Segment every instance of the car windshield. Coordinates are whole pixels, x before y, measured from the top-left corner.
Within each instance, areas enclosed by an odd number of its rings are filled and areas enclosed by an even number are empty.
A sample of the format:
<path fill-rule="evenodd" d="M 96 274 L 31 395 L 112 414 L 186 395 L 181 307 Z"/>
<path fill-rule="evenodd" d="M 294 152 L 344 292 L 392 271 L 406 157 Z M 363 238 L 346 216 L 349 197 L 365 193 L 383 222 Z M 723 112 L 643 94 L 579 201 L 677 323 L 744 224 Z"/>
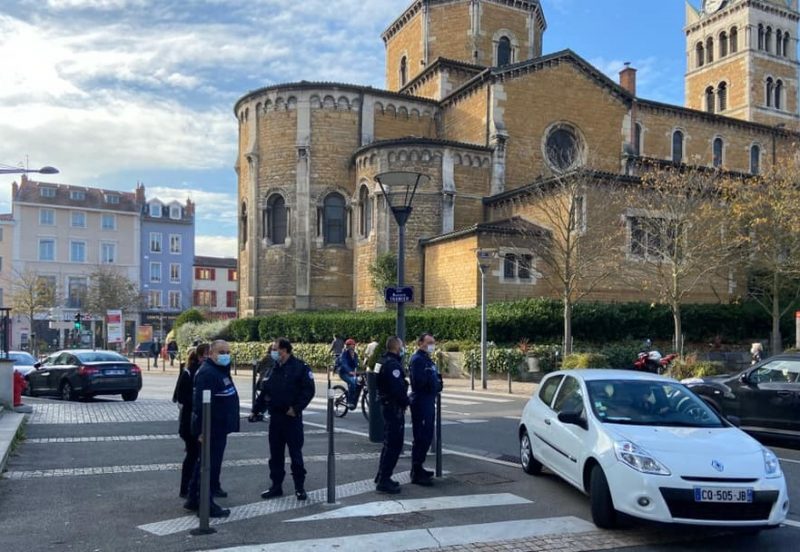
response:
<path fill-rule="evenodd" d="M 36 359 L 28 353 L 22 352 L 15 353 L 9 353 L 9 359 L 13 361 L 17 365 L 32 366 L 36 363 Z"/>
<path fill-rule="evenodd" d="M 80 361 L 84 363 L 118 361 L 129 362 L 126 358 L 117 353 L 108 351 L 92 351 L 88 352 L 77 353 L 76 356 Z"/>
<path fill-rule="evenodd" d="M 601 380 L 586 382 L 590 403 L 596 417 L 604 423 L 655 426 L 717 428 L 726 426 L 717 414 L 700 399 L 681 384 L 661 381 L 631 380 Z"/>

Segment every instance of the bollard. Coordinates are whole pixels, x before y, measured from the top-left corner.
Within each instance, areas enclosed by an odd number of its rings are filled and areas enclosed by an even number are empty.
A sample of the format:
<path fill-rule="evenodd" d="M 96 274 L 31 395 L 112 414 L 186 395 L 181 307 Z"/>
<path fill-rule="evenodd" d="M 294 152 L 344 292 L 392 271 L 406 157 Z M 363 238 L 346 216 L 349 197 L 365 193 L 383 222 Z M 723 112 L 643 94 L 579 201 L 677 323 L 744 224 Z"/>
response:
<path fill-rule="evenodd" d="M 509 368 L 508 375 L 508 394 L 512 394 L 512 376 L 511 371 Z"/>
<path fill-rule="evenodd" d="M 435 437 L 436 441 L 435 448 L 435 456 L 436 460 L 435 475 L 438 479 L 442 477 L 442 433 L 441 429 L 442 425 L 441 420 L 441 392 L 436 397 L 436 407 L 435 430 Z"/>
<path fill-rule="evenodd" d="M 201 467 L 200 506 L 199 510 L 200 524 L 199 528 L 192 530 L 190 534 L 197 535 L 203 535 L 215 533 L 217 531 L 209 526 L 210 506 L 210 446 L 211 390 L 204 390 L 202 398 L 203 405 L 202 406 L 203 418 L 202 423 Z"/>
<path fill-rule="evenodd" d="M 147 362 L 147 371 L 150 371 L 150 356 L 148 355 L 146 356 Z"/>
<path fill-rule="evenodd" d="M 257 383 L 257 369 L 258 361 L 253 359 L 252 364 L 252 400 L 251 405 L 254 406 L 256 401 Z"/>
<path fill-rule="evenodd" d="M 380 369 L 380 364 L 376 364 L 373 370 L 367 371 L 367 379 L 369 410 L 369 441 L 375 443 L 382 443 L 384 439 L 384 433 L 382 411 L 378 398 L 377 391 L 377 374 Z"/>
<path fill-rule="evenodd" d="M 327 468 L 327 504 L 336 504 L 335 462 L 334 435 L 334 392 L 331 386 L 330 373 L 329 369 L 328 374 L 327 399 L 327 421 L 328 443 Z"/>

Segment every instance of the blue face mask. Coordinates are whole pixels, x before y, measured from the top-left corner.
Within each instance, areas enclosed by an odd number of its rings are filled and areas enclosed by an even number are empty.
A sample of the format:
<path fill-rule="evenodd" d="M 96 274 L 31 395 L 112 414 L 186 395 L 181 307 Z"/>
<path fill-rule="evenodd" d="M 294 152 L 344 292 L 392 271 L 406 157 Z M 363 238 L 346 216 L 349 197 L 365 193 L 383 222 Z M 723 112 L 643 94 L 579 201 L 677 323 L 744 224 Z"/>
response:
<path fill-rule="evenodd" d="M 279 351 L 276 351 L 274 350 L 270 352 L 270 355 L 273 361 L 278 361 L 280 357 Z"/>
<path fill-rule="evenodd" d="M 217 357 L 217 364 L 221 365 L 222 366 L 227 366 L 230 364 L 231 360 L 231 355 L 229 354 L 219 354 Z"/>

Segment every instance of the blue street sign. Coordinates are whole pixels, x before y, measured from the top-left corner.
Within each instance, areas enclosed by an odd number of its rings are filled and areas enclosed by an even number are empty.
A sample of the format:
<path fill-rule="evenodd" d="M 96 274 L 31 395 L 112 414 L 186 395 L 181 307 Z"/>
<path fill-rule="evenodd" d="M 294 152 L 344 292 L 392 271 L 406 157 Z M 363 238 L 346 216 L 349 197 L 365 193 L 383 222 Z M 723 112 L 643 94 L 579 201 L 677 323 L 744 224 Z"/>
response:
<path fill-rule="evenodd" d="M 398 288 L 394 287 L 388 287 L 384 289 L 385 302 L 393 304 L 413 302 L 413 287 L 402 287 Z"/>

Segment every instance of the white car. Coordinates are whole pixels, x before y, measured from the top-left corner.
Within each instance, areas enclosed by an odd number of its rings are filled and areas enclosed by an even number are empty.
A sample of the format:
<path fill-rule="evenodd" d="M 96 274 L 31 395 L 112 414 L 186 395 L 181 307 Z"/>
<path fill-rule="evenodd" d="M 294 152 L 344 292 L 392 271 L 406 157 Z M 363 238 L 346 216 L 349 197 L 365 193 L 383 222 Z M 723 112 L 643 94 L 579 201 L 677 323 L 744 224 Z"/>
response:
<path fill-rule="evenodd" d="M 769 450 L 719 415 L 683 385 L 671 379 L 651 374 L 620 370 L 570 370 L 548 374 L 524 409 L 519 429 L 522 468 L 535 476 L 545 467 L 590 496 L 592 519 L 599 528 L 614 528 L 619 513 L 658 522 L 704 525 L 749 527 L 753 531 L 778 525 L 785 520 L 789 509 L 787 488 L 778 458 Z"/>
<path fill-rule="evenodd" d="M 34 366 L 38 361 L 29 353 L 22 351 L 9 351 L 8 358 L 14 362 L 14 370 L 18 372 L 23 376 L 27 376 L 36 369 Z"/>

